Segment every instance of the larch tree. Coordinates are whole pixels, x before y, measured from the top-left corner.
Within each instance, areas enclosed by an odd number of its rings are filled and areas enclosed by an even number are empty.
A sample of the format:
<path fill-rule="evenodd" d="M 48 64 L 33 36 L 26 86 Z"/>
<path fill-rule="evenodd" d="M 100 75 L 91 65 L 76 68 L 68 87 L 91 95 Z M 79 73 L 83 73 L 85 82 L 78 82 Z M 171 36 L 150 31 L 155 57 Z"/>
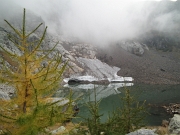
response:
<path fill-rule="evenodd" d="M 47 26 L 45 29 L 40 39 L 36 39 L 35 41 L 30 41 L 29 38 L 42 24 L 42 23 L 37 26 L 33 31 L 27 33 L 26 28 L 26 20 L 25 8 L 24 10 L 21 30 L 14 28 L 6 19 L 5 21 L 12 30 L 13 31 L 7 34 L 8 38 L 13 44 L 21 52 L 19 55 L 15 52 L 11 51 L 0 45 L 0 49 L 4 54 L 11 62 L 7 62 L 4 58 L 2 66 L 0 70 L 0 78 L 1 82 L 6 83 L 12 86 L 16 89 L 16 93 L 14 98 L 9 101 L 5 101 L 0 98 L 0 130 L 2 130 L 6 133 L 17 134 L 36 134 L 45 130 L 43 129 L 48 126 L 58 122 L 62 122 L 68 117 L 70 117 L 72 110 L 71 106 L 66 107 L 66 112 L 60 110 L 63 110 L 63 106 L 55 105 L 62 101 L 53 102 L 49 102 L 45 100 L 50 97 L 57 90 L 62 80 L 61 80 L 63 72 L 66 68 L 67 62 L 62 63 L 62 58 L 60 54 L 54 51 L 55 48 L 58 43 L 57 43 L 50 49 L 46 50 L 42 50 L 41 46 L 46 34 Z M 53 53 L 53 58 L 48 56 Z M 71 100 L 68 104 L 72 104 Z"/>

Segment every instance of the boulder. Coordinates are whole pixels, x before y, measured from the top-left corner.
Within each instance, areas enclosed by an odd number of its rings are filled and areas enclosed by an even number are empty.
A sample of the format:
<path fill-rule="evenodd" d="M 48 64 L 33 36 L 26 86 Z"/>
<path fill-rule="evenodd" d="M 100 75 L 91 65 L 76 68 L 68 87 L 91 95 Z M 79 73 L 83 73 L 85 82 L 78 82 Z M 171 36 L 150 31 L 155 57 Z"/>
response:
<path fill-rule="evenodd" d="M 180 115 L 176 114 L 175 113 L 173 119 L 172 117 L 169 124 L 169 128 L 168 126 L 170 133 L 175 134 L 180 134 Z"/>
<path fill-rule="evenodd" d="M 145 50 L 149 50 L 146 44 L 142 44 L 138 42 L 128 41 L 123 41 L 125 42 L 120 42 L 119 45 L 124 49 L 129 52 L 138 56 L 142 56 L 143 55 Z"/>

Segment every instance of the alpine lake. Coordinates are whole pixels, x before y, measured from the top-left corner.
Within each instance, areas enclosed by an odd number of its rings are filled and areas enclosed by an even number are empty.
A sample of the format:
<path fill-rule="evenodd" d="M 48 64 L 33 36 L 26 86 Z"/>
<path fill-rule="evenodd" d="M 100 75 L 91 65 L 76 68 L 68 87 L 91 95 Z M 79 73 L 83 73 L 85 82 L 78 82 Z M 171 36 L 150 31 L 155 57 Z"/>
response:
<path fill-rule="evenodd" d="M 70 91 L 72 91 L 74 100 L 75 99 L 79 99 L 75 102 L 77 103 L 80 110 L 77 117 L 80 117 L 73 120 L 75 121 L 75 122 L 83 120 L 81 117 L 87 117 L 89 116 L 89 112 L 86 103 L 95 101 L 95 97 L 97 101 L 102 100 L 100 101 L 99 110 L 99 114 L 102 114 L 101 121 L 101 122 L 105 122 L 108 118 L 109 115 L 111 115 L 112 111 L 116 109 L 118 107 L 120 107 L 122 101 L 120 97 L 124 96 L 125 89 L 129 89 L 130 91 L 130 95 L 134 97 L 140 104 L 146 101 L 147 108 L 147 112 L 149 113 L 145 119 L 145 121 L 146 125 L 151 126 L 160 126 L 162 122 L 162 120 L 168 120 L 173 117 L 173 114 L 171 114 L 167 113 L 165 108 L 163 108 L 163 106 L 167 106 L 172 103 L 180 103 L 180 85 L 160 85 L 138 84 L 127 84 L 119 83 L 121 84 L 114 83 L 116 84 L 104 85 L 99 85 L 89 84 L 77 85 L 79 84 L 73 85 L 67 85 L 64 87 L 59 89 L 54 96 L 57 97 L 62 96 L 66 97 Z"/>

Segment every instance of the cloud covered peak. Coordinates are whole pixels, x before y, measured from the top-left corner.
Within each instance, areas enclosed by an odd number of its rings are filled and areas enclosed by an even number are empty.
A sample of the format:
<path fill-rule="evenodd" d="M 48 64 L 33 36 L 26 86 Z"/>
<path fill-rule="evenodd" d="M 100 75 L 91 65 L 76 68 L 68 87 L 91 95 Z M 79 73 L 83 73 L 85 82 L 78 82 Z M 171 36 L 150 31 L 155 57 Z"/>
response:
<path fill-rule="evenodd" d="M 16 0 L 17 4 L 22 5 L 20 6 L 31 10 L 43 18 L 48 26 L 50 32 L 63 35 L 63 36 L 99 45 L 105 45 L 118 40 L 137 38 L 142 35 L 152 30 L 156 30 L 161 32 L 165 32 L 172 33 L 179 28 L 180 15 L 178 6 L 180 6 L 179 1 L 174 2 L 166 0 L 159 1 L 131 0 L 68 0 L 55 0 L 51 1 L 47 0 L 33 0 L 29 1 L 21 0 Z M 9 0 L 7 1 L 13 1 Z"/>

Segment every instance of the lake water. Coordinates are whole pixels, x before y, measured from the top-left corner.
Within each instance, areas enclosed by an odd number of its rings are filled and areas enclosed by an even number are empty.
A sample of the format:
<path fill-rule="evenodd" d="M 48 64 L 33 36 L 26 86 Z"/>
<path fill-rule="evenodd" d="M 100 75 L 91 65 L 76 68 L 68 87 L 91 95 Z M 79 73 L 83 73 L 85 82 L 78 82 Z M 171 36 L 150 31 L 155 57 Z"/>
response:
<path fill-rule="evenodd" d="M 167 120 L 173 116 L 171 115 L 166 113 L 166 110 L 160 106 L 167 105 L 170 103 L 180 103 L 180 85 L 155 85 L 139 84 L 135 84 L 131 86 L 133 84 L 126 84 L 127 88 L 130 90 L 130 94 L 135 96 L 140 103 L 146 100 L 146 102 L 148 106 L 148 112 L 151 113 L 147 116 L 146 121 L 147 125 L 155 126 L 157 125 L 161 125 L 162 120 L 166 119 Z M 96 91 L 97 98 L 98 100 L 102 99 L 101 103 L 100 104 L 100 114 L 103 114 L 103 117 L 101 119 L 102 122 L 106 121 L 108 114 L 112 112 L 115 108 L 119 107 L 121 103 L 119 96 L 122 96 L 125 90 L 123 86 L 125 85 L 123 84 L 122 84 L 100 85 L 87 84 L 82 85 L 78 85 L 70 86 L 63 88 L 58 91 L 55 96 L 64 96 L 68 94 L 70 90 L 70 88 L 73 92 L 73 97 L 75 98 L 79 97 L 81 99 L 77 102 L 80 108 L 79 116 L 87 117 L 88 115 L 88 110 L 86 106 L 84 104 L 90 101 L 94 101 L 94 91 Z"/>

